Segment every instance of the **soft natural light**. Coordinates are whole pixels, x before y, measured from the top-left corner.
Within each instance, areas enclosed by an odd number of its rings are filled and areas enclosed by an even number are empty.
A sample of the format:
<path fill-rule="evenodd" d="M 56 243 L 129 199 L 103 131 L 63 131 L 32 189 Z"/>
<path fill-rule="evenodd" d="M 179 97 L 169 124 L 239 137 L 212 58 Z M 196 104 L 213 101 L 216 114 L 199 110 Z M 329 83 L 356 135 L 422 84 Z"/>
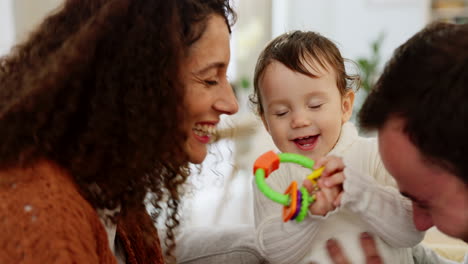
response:
<path fill-rule="evenodd" d="M 223 116 L 219 129 L 221 139 L 212 145 L 208 156 L 201 166 L 191 166 L 193 174 L 188 180 L 187 193 L 183 201 L 182 222 L 181 227 L 220 227 L 240 225 L 254 225 L 252 182 L 252 165 L 258 156 L 269 150 L 277 150 L 259 117 L 254 114 L 248 97 L 253 93 L 253 75 L 258 56 L 271 39 L 291 30 L 316 31 L 334 42 L 345 58 L 355 62 L 376 59 L 375 76 L 379 76 L 385 64 L 391 57 L 395 49 L 430 22 L 438 20 L 460 23 L 468 20 L 468 1 L 404 0 L 231 0 L 238 15 L 231 37 L 231 59 L 228 71 L 228 77 L 234 89 L 239 105 L 239 112 L 235 115 L 227 117 Z M 60 4 L 64 0 L 0 0 L 0 56 L 5 55 L 15 43 L 21 41 L 43 17 Z M 466 244 L 441 235 L 436 228 L 428 230 L 425 243 L 448 254 L 461 255 L 468 249 Z M 355 116 L 368 94 L 362 87 L 354 100 L 354 115 L 351 120 L 355 122 Z M 363 75 L 362 68 L 351 63 L 347 67 L 351 72 Z M 454 7 L 453 2 L 463 3 Z"/>
<path fill-rule="evenodd" d="M 0 55 L 4 54 L 10 49 L 13 44 L 14 40 L 14 34 L 13 15 L 12 2 L 9 0 L 0 0 Z"/>

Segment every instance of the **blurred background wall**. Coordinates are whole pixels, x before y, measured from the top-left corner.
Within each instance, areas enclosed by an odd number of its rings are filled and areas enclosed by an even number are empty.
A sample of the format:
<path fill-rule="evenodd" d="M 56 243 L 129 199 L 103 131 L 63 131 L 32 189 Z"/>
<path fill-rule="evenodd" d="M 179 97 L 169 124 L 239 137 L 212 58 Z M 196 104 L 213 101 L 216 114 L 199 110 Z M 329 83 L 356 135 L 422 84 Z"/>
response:
<path fill-rule="evenodd" d="M 42 20 L 44 16 L 59 5 L 63 1 L 59 0 L 42 0 L 38 1 L 30 0 L 9 0 L 13 13 L 13 20 L 15 31 L 15 42 L 24 39 L 34 26 L 36 26 Z M 9 1 L 7 0 L 0 0 L 1 1 Z"/>
<path fill-rule="evenodd" d="M 12 4 L 10 0 L 0 0 L 0 55 L 6 53 L 14 42 L 14 37 L 15 31 L 13 23 L 13 11 Z"/>
<path fill-rule="evenodd" d="M 212 146 L 210 155 L 201 167 L 194 167 L 194 174 L 191 178 L 183 213 L 183 225 L 188 226 L 199 226 L 249 224 L 253 223 L 251 184 L 252 180 L 251 169 L 254 160 L 261 154 L 268 150 L 275 149 L 269 137 L 256 116 L 252 114 L 247 98 L 252 91 L 252 78 L 257 56 L 269 40 L 284 32 L 297 29 L 316 31 L 333 40 L 339 47 L 343 56 L 358 63 L 361 68 L 349 68 L 363 75 L 369 74 L 370 85 L 378 75 L 384 64 L 390 57 L 394 49 L 431 21 L 440 20 L 461 23 L 468 23 L 468 0 L 254 0 L 232 0 L 239 17 L 233 31 L 231 43 L 232 51 L 232 59 L 228 73 L 240 103 L 240 112 L 234 116 L 224 119 L 223 138 Z M 0 55 L 6 54 L 14 44 L 24 39 L 31 30 L 40 22 L 42 18 L 62 3 L 62 0 L 0 0 Z M 360 89 L 355 108 L 359 108 L 367 93 L 365 89 Z M 364 66 L 374 63 L 373 68 Z"/>

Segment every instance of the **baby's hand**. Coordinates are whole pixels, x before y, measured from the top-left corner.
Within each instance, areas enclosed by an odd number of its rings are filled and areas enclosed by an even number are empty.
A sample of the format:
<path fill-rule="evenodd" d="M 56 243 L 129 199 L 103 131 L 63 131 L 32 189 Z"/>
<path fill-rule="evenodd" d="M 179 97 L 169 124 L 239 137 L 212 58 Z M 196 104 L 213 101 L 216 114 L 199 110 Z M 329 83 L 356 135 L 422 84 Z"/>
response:
<path fill-rule="evenodd" d="M 325 216 L 328 212 L 333 211 L 336 207 L 335 202 L 339 197 L 341 193 L 340 188 L 335 186 L 330 188 L 323 185 L 323 180 L 318 180 L 318 185 L 321 189 L 315 193 L 316 199 L 314 203 L 309 206 L 309 211 L 314 215 L 318 215 Z M 309 189 L 304 181 L 304 185 L 309 191 Z"/>
<path fill-rule="evenodd" d="M 316 194 L 316 201 L 309 207 L 310 213 L 317 215 L 324 215 L 333 210 L 340 205 L 343 189 L 342 185 L 345 178 L 343 173 L 344 165 L 342 159 L 334 156 L 328 156 L 318 160 L 313 169 L 317 169 L 324 166 L 325 167 L 320 179 L 318 181 L 318 185 L 321 189 Z M 314 186 L 307 178 L 303 183 L 303 186 L 307 188 L 309 192 L 313 192 Z"/>

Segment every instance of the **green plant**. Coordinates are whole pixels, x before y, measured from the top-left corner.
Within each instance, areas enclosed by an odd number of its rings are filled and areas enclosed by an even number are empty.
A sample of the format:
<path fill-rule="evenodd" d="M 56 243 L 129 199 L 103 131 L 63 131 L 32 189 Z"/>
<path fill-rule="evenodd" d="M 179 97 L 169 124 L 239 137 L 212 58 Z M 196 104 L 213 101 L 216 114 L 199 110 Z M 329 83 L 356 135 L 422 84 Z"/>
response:
<path fill-rule="evenodd" d="M 385 36 L 382 32 L 377 38 L 377 39 L 371 42 L 371 53 L 369 57 L 358 57 L 357 62 L 361 72 L 361 87 L 368 93 L 369 93 L 378 77 L 379 73 L 379 69 L 378 69 L 381 58 L 380 53 L 381 46 Z"/>
<path fill-rule="evenodd" d="M 244 76 L 240 78 L 239 83 L 239 87 L 246 90 L 249 89 L 251 84 L 250 83 L 249 78 L 246 76 Z"/>

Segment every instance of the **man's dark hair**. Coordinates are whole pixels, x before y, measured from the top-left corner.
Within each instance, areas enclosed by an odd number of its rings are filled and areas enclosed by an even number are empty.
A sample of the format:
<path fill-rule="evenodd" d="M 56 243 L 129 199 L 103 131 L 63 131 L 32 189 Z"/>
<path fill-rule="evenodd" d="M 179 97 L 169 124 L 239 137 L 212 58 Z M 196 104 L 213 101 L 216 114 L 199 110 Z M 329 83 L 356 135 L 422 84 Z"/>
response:
<path fill-rule="evenodd" d="M 400 117 L 404 119 L 406 124 L 404 129 L 411 141 L 428 160 L 447 169 L 461 178 L 464 182 L 468 182 L 468 138 L 466 126 L 468 119 L 468 25 L 459 25 L 443 23 L 434 23 L 422 30 L 397 49 L 364 104 L 359 114 L 359 119 L 361 127 L 368 130 L 382 128 L 389 118 Z"/>

